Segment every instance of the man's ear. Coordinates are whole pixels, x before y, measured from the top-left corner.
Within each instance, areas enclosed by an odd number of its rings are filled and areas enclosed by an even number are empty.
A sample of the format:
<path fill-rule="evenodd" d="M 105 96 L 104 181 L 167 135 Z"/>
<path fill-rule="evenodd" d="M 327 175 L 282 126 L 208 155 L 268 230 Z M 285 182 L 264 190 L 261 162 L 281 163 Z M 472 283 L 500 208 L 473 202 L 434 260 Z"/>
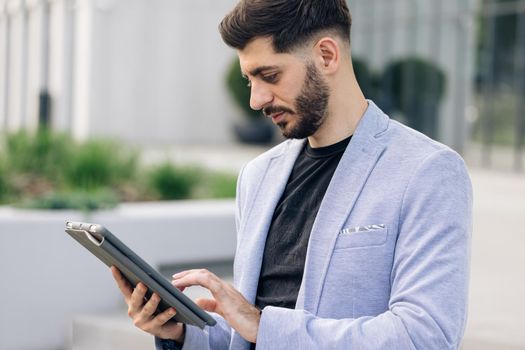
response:
<path fill-rule="evenodd" d="M 332 38 L 328 37 L 322 37 L 316 44 L 314 48 L 317 62 L 320 63 L 320 69 L 327 74 L 333 74 L 339 69 L 341 57 L 340 47 L 338 42 Z"/>

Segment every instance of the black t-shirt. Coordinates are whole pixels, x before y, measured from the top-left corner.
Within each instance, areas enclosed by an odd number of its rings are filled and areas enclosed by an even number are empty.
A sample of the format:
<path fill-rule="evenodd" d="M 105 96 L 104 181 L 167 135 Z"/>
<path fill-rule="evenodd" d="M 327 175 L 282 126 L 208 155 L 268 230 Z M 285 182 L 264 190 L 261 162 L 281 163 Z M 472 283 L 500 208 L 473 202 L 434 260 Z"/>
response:
<path fill-rule="evenodd" d="M 268 305 L 294 309 L 303 275 L 308 243 L 312 227 L 326 190 L 351 137 L 332 145 L 320 148 L 310 148 L 308 141 L 296 161 L 283 194 L 275 209 L 266 242 L 258 286 L 255 305 L 261 309 Z"/>

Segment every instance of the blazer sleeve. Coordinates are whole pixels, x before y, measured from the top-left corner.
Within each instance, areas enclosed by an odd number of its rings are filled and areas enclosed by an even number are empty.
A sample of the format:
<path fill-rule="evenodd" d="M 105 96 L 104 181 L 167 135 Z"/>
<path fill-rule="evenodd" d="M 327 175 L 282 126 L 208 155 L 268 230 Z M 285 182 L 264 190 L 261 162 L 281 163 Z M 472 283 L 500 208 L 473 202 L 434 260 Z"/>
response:
<path fill-rule="evenodd" d="M 205 350 L 210 349 L 225 350 L 229 348 L 231 333 L 231 329 L 223 318 L 215 314 L 212 315 L 218 323 L 212 327 L 207 327 L 203 330 L 197 327 L 188 325 L 186 327 L 185 339 L 182 347 L 172 341 L 155 338 L 155 350 Z"/>
<path fill-rule="evenodd" d="M 299 349 L 459 349 L 466 323 L 472 212 L 472 188 L 463 160 L 453 151 L 446 149 L 434 152 L 424 160 L 414 172 L 407 183 L 400 209 L 398 238 L 394 253 L 394 260 L 391 275 L 391 291 L 388 310 L 379 315 L 349 319 L 325 319 L 303 310 L 293 310 L 275 307 L 267 307 L 263 310 L 257 338 L 257 349 L 288 349 L 290 344 Z M 345 298 L 343 291 L 340 298 Z"/>

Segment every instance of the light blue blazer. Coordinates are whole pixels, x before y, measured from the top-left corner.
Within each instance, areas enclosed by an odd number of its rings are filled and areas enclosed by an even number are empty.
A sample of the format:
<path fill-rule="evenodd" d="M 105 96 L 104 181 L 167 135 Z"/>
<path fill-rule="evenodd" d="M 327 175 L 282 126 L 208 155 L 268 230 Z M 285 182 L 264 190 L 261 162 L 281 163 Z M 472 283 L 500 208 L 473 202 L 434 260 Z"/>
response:
<path fill-rule="evenodd" d="M 445 146 L 389 118 L 369 100 L 369 106 L 343 156 L 327 190 L 311 232 L 303 277 L 295 310 L 268 306 L 263 310 L 257 340 L 257 349 L 273 350 L 287 349 L 459 349 L 466 323 L 471 231 L 472 189 L 465 165 L 459 155 Z M 234 285 L 250 302 L 254 303 L 266 237 L 275 207 L 284 189 L 295 161 L 304 144 L 305 140 L 288 140 L 248 163 L 239 176 L 236 219 L 238 234 L 234 271 Z M 187 327 L 184 349 L 249 349 L 249 344 L 220 317 L 215 315 L 218 325 L 202 331 L 194 327 Z"/>

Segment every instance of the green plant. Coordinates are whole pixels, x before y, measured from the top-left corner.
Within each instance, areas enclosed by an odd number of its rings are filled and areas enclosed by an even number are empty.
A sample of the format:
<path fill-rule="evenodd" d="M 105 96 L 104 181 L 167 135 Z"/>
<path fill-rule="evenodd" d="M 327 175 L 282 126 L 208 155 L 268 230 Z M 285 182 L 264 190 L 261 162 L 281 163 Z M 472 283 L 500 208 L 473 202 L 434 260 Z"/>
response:
<path fill-rule="evenodd" d="M 115 193 L 109 190 L 101 190 L 93 192 L 85 191 L 61 192 L 49 194 L 38 198 L 26 199 L 17 205 L 18 207 L 36 209 L 50 209 L 54 210 L 63 209 L 68 209 L 81 210 L 87 212 L 103 209 L 109 209 L 113 208 L 118 204 L 119 200 Z"/>
<path fill-rule="evenodd" d="M 237 57 L 231 63 L 228 69 L 226 77 L 226 82 L 228 90 L 233 100 L 244 113 L 247 116 L 253 119 L 260 118 L 262 112 L 254 110 L 250 108 L 250 96 L 251 92 L 248 86 L 248 82 L 242 75 L 239 60 Z"/>
<path fill-rule="evenodd" d="M 441 99 L 444 95 L 446 83 L 446 77 L 441 68 L 431 62 L 421 58 L 415 57 L 409 57 L 390 63 L 383 73 L 380 82 L 381 84 L 380 89 L 382 93 L 386 98 L 381 99 L 386 107 L 386 112 L 391 113 L 396 111 L 402 113 L 405 118 L 408 125 L 434 138 L 437 137 L 437 131 L 438 111 Z"/>
<path fill-rule="evenodd" d="M 136 169 L 136 155 L 125 150 L 118 144 L 114 142 L 103 140 L 92 140 L 78 146 L 74 155 L 70 161 L 66 174 L 68 184 L 73 188 L 87 190 L 117 186 L 121 182 L 130 179 L 135 175 Z"/>
<path fill-rule="evenodd" d="M 374 100 L 376 99 L 377 89 L 377 78 L 371 70 L 365 60 L 359 58 L 353 57 L 352 59 L 353 69 L 357 80 L 366 98 Z"/>
<path fill-rule="evenodd" d="M 78 145 L 69 137 L 44 130 L 37 133 L 18 132 L 0 139 L 0 203 L 8 203 L 20 207 L 42 209 L 74 209 L 88 211 L 115 207 L 119 201 L 132 201 L 161 199 L 168 200 L 192 198 L 230 198 L 235 196 L 235 176 L 222 173 L 211 172 L 193 167 L 178 167 L 167 162 L 148 170 L 139 169 L 137 162 L 138 154 L 125 148 L 121 144 L 105 140 L 95 139 Z"/>
<path fill-rule="evenodd" d="M 228 173 L 216 172 L 207 172 L 202 176 L 202 180 L 198 187 L 198 190 L 196 190 L 196 197 L 201 198 L 235 198 L 236 192 L 237 176 Z"/>
<path fill-rule="evenodd" d="M 408 57 L 391 63 L 387 67 L 384 72 L 381 81 L 388 80 L 388 83 L 391 84 L 391 92 L 395 98 L 397 105 L 401 105 L 415 99 L 419 96 L 424 95 L 430 95 L 439 100 L 443 95 L 445 91 L 445 86 L 446 80 L 445 75 L 441 69 L 431 62 L 419 57 Z"/>
<path fill-rule="evenodd" d="M 7 200 L 8 192 L 9 185 L 8 180 L 7 168 L 5 166 L 4 161 L 2 157 L 0 157 L 0 203 L 4 203 Z"/>
<path fill-rule="evenodd" d="M 11 172 L 21 174 L 19 173 L 31 174 L 38 177 L 43 177 L 49 180 L 58 181 L 62 177 L 73 152 L 73 141 L 66 135 L 54 133 L 43 128 L 33 135 L 25 131 L 20 131 L 7 136 L 5 148 L 6 154 L 6 162 Z"/>
<path fill-rule="evenodd" d="M 176 167 L 170 163 L 167 162 L 157 166 L 149 173 L 149 182 L 152 189 L 162 200 L 166 200 L 185 199 L 191 196 L 194 186 L 197 184 L 201 177 L 200 171 L 194 168 L 186 168 Z"/>

